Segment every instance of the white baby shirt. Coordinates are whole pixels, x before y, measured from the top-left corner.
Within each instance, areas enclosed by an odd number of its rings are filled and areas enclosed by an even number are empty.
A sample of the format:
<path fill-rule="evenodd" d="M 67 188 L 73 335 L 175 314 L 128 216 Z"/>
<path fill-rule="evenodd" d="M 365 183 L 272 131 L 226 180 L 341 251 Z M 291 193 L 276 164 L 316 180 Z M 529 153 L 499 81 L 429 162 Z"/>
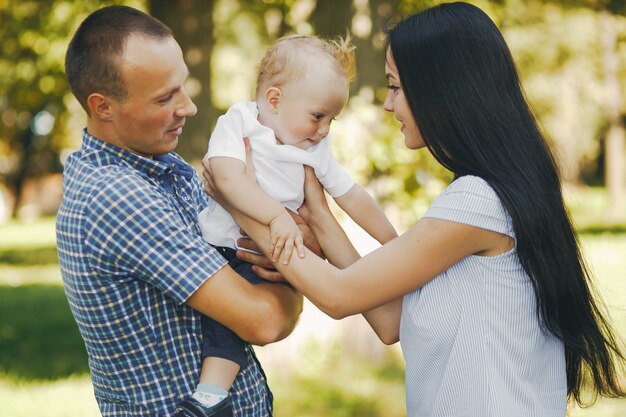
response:
<path fill-rule="evenodd" d="M 243 137 L 248 137 L 250 141 L 253 161 L 257 181 L 262 190 L 289 210 L 296 212 L 304 200 L 304 164 L 314 168 L 317 177 L 324 188 L 333 198 L 343 195 L 353 186 L 354 182 L 347 172 L 342 168 L 332 154 L 331 137 L 327 136 L 317 144 L 306 150 L 289 145 L 278 144 L 272 129 L 262 125 L 257 120 L 258 110 L 255 102 L 243 102 L 232 105 L 226 113 L 219 117 L 209 142 L 207 157 L 231 157 L 246 162 Z M 236 241 L 241 235 L 238 227 L 228 212 L 217 204 L 199 213 L 199 221 L 204 239 L 213 245 L 237 248 Z"/>

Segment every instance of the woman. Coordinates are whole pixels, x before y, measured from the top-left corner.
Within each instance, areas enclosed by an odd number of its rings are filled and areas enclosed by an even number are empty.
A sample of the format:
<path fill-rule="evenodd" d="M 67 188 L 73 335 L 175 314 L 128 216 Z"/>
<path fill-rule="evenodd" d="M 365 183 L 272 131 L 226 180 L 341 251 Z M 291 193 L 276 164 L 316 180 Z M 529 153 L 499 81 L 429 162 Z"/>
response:
<path fill-rule="evenodd" d="M 565 416 L 567 397 L 581 401 L 584 388 L 603 396 L 625 396 L 615 371 L 616 361 L 624 361 L 610 327 L 592 298 L 590 279 L 565 207 L 555 161 L 524 97 L 513 59 L 501 33 L 485 13 L 466 3 L 442 4 L 407 18 L 389 32 L 385 72 L 390 86 L 384 105 L 401 123 L 406 146 L 411 149 L 427 148 L 443 166 L 455 173 L 455 179 L 409 231 L 360 260 L 324 205 L 321 191 L 309 180 L 306 186 L 307 205 L 301 212 L 314 231 L 334 267 L 308 252 L 304 259 L 292 259 L 289 265 L 275 264 L 285 278 L 328 315 L 338 318 L 362 312 L 383 341 L 393 343 L 399 337 L 406 362 L 406 396 L 409 416 Z M 268 230 L 233 209 L 236 220 L 267 254 Z"/>

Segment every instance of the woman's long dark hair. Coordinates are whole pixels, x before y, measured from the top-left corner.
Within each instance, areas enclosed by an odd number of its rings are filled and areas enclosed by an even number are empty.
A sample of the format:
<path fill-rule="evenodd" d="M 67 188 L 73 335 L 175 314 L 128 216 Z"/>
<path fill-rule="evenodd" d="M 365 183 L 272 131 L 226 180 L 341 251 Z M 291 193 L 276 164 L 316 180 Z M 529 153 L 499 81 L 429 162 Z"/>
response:
<path fill-rule="evenodd" d="M 486 180 L 498 195 L 511 217 L 516 236 L 518 256 L 534 287 L 540 320 L 565 346 L 568 395 L 582 404 L 582 394 L 590 375 L 593 394 L 611 397 L 625 396 L 618 380 L 616 364 L 624 359 L 610 325 L 594 300 L 590 285 L 591 276 L 581 255 L 578 241 L 564 204 L 557 165 L 524 95 L 514 61 L 502 34 L 488 16 L 477 7 L 461 2 L 443 4 L 413 15 L 396 25 L 388 34 L 388 44 L 398 70 L 402 88 L 427 147 L 437 160 L 457 176 L 474 175 Z"/>

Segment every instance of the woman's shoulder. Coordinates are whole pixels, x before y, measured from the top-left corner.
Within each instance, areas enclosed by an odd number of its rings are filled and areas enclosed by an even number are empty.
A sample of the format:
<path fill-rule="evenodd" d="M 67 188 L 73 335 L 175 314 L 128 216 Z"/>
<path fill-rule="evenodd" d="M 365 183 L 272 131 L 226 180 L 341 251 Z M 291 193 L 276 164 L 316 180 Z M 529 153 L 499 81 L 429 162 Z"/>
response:
<path fill-rule="evenodd" d="M 468 175 L 456 179 L 436 198 L 424 216 L 462 223 L 513 236 L 513 232 L 509 215 L 495 191 L 484 178 Z"/>
<path fill-rule="evenodd" d="M 465 175 L 454 180 L 442 193 L 442 195 L 454 193 L 465 193 L 478 195 L 487 198 L 498 200 L 497 194 L 487 181 L 480 177 L 472 175 Z"/>
<path fill-rule="evenodd" d="M 500 200 L 494 190 L 487 181 L 480 177 L 471 175 L 467 175 L 458 178 L 448 185 L 440 195 L 436 198 L 431 207 L 442 207 L 457 208 L 462 207 L 467 210 L 473 208 L 482 211 L 487 207 L 491 207 L 495 208 L 500 206 Z"/>

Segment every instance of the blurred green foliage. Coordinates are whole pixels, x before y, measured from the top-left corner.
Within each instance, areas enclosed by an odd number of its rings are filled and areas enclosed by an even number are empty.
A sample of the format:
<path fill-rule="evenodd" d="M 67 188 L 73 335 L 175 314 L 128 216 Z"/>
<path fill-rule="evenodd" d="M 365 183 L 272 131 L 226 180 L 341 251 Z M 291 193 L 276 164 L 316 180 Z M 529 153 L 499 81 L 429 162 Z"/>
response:
<path fill-rule="evenodd" d="M 394 119 L 382 111 L 381 104 L 385 94 L 381 47 L 390 16 L 404 15 L 439 2 L 434 0 L 368 0 L 336 3 L 331 0 L 214 0 L 200 4 L 197 0 L 175 0 L 166 3 L 154 0 L 82 1 L 52 0 L 40 1 L 26 0 L 16 1 L 0 0 L 0 127 L 0 181 L 19 189 L 18 177 L 59 170 L 66 151 L 77 147 L 85 115 L 68 92 L 63 70 L 64 53 L 69 38 L 82 18 L 97 7 L 113 3 L 126 4 L 160 13 L 159 17 L 178 31 L 186 58 L 192 68 L 199 63 L 207 68 L 195 70 L 189 86 L 204 109 L 189 126 L 180 145 L 180 152 L 192 162 L 200 160 L 216 116 L 234 101 L 253 99 L 256 66 L 265 46 L 277 37 L 289 32 L 319 34 L 330 36 L 351 30 L 358 46 L 359 77 L 354 84 L 350 104 L 333 128 L 334 144 L 341 161 L 356 178 L 381 200 L 400 230 L 415 220 L 450 177 L 426 152 L 407 152 Z M 599 37 L 603 28 L 598 19 L 598 10 L 606 8 L 613 14 L 618 43 L 616 52 L 620 63 L 626 59 L 626 23 L 624 2 L 609 0 L 524 1 L 520 0 L 472 0 L 488 13 L 501 28 L 517 61 L 529 99 L 556 148 L 568 182 L 584 181 L 595 184 L 603 183 L 603 140 L 608 124 L 605 106 L 608 93 L 604 85 Z M 53 117 L 54 125 L 49 134 L 39 135 L 32 131 L 34 116 L 45 110 Z M 210 22 L 197 20 L 207 13 L 207 4 L 212 10 Z M 626 79 L 623 63 L 618 69 L 621 81 Z M 624 96 L 626 83 L 622 82 L 619 93 Z M 204 104 L 205 94 L 209 94 L 209 104 Z"/>
<path fill-rule="evenodd" d="M 33 1 L 29 0 L 13 1 L 0 1 L 0 70 L 0 148 L 0 153 L 14 157 L 25 151 L 21 139 L 30 133 L 37 136 L 37 131 L 33 132 L 33 118 L 39 111 L 46 110 L 55 117 L 55 124 L 51 134 L 40 140 L 34 140 L 35 154 L 40 156 L 29 164 L 29 169 L 35 172 L 47 172 L 58 168 L 58 160 L 47 155 L 51 152 L 59 152 L 67 143 L 65 123 L 68 121 L 67 104 L 69 93 L 64 71 L 64 58 L 69 36 L 88 13 L 102 6 L 115 3 L 122 3 L 141 7 L 142 1 L 112 1 L 86 0 L 79 2 L 59 0 Z M 0 175 L 13 171 L 17 162 L 10 158 L 0 165 Z"/>
<path fill-rule="evenodd" d="M 90 12 L 101 6 L 116 3 L 122 3 L 141 7 L 142 1 L 104 1 L 88 0 L 77 2 L 58 0 L 35 1 L 29 0 L 12 1 L 2 0 L 0 6 L 0 103 L 0 185 L 5 184 L 15 197 L 15 205 L 8 208 L 10 213 L 16 214 L 26 178 L 62 171 L 61 155 L 68 146 L 70 131 L 77 132 L 85 122 L 82 116 L 77 129 L 72 123 L 81 112 L 70 96 L 64 71 L 64 59 L 69 37 L 83 18 Z"/>

